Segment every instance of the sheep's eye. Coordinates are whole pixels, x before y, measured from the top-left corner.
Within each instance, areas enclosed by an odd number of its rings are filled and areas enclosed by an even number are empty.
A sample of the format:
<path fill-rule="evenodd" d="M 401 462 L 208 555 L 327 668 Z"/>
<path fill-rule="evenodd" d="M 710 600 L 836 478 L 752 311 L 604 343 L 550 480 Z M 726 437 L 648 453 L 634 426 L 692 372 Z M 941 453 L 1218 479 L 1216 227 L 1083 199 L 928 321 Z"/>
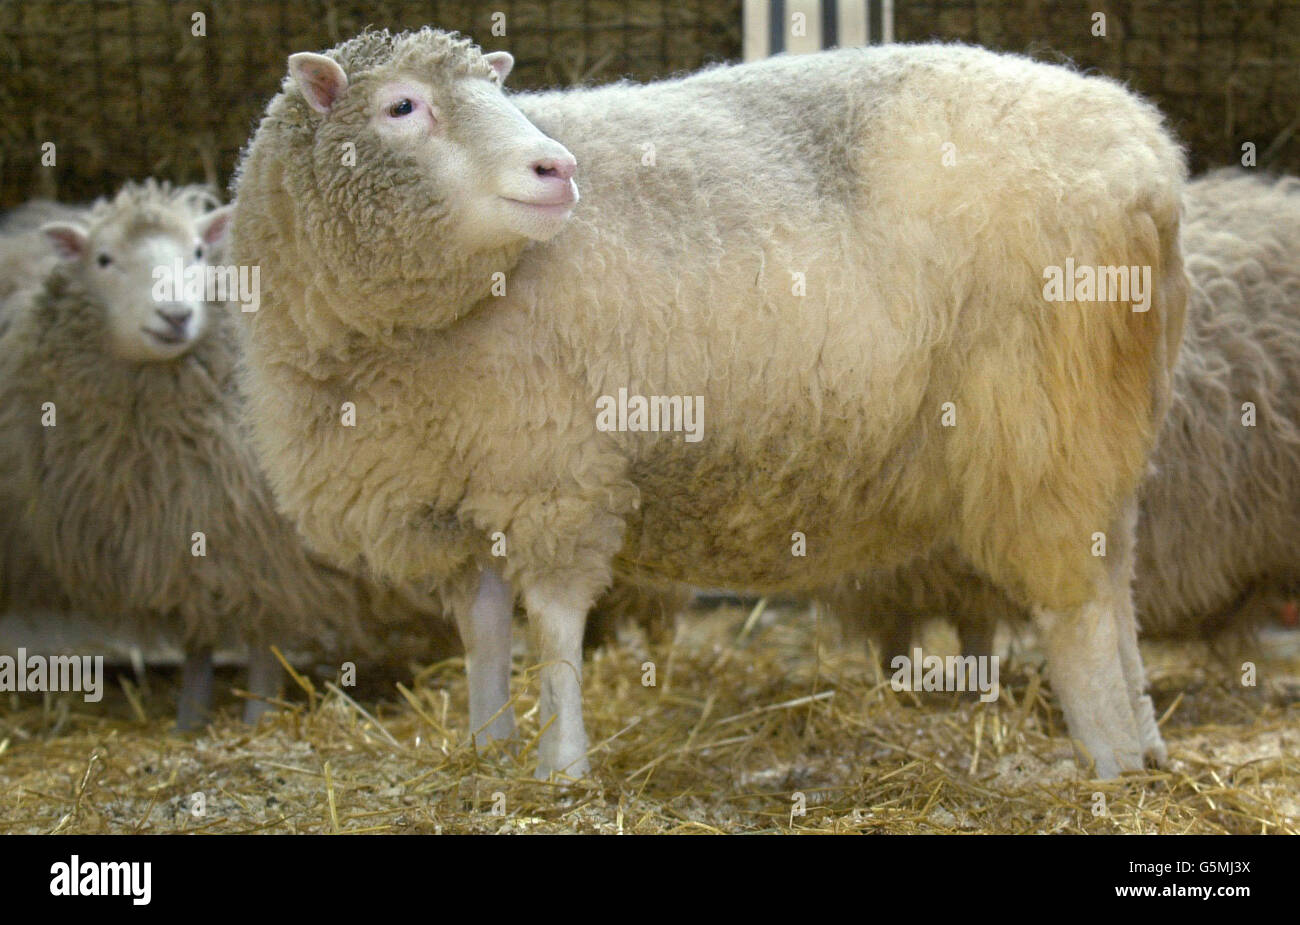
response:
<path fill-rule="evenodd" d="M 388 109 L 388 113 L 391 117 L 398 118 L 411 114 L 414 110 L 414 103 L 408 98 L 404 98 L 399 101 L 391 105 Z"/>
<path fill-rule="evenodd" d="M 204 251 L 202 246 L 200 246 L 195 249 L 194 255 L 196 259 L 201 259 L 204 255 Z"/>
<path fill-rule="evenodd" d="M 108 267 L 112 262 L 112 258 L 107 254 L 100 254 L 97 259 L 97 262 L 100 267 Z"/>

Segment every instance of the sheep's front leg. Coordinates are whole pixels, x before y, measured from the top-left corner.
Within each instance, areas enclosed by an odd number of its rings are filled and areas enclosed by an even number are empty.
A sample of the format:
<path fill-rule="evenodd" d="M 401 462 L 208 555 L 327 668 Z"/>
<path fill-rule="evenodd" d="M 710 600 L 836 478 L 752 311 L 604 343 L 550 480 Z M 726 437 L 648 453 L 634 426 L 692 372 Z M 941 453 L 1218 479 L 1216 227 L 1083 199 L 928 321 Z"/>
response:
<path fill-rule="evenodd" d="M 1082 746 L 1095 763 L 1096 775 L 1101 778 L 1115 777 L 1121 772 L 1142 768 L 1142 750 L 1138 725 L 1130 698 L 1129 684 L 1121 660 L 1117 608 L 1109 592 L 1100 598 L 1066 613 L 1039 609 L 1034 613 L 1045 648 L 1050 679 L 1062 706 L 1070 733 Z"/>
<path fill-rule="evenodd" d="M 588 608 L 546 593 L 536 592 L 526 595 L 526 609 L 536 639 L 540 661 L 539 721 L 543 726 L 550 723 L 539 744 L 539 761 L 536 777 L 547 780 L 553 773 L 582 777 L 591 770 L 586 755 L 588 747 L 582 712 L 582 641 Z"/>
<path fill-rule="evenodd" d="M 250 646 L 247 674 L 247 689 L 254 697 L 245 702 L 243 713 L 244 722 L 254 726 L 261 716 L 273 709 L 273 705 L 264 699 L 278 699 L 281 694 L 281 669 L 269 646 L 261 644 Z"/>
<path fill-rule="evenodd" d="M 484 745 L 493 740 L 508 740 L 515 734 L 514 711 L 508 706 L 511 659 L 511 625 L 514 597 L 507 583 L 492 569 L 483 569 L 473 604 L 467 610 L 456 608 L 457 623 L 464 647 L 469 691 L 470 726 L 476 745 Z"/>
<path fill-rule="evenodd" d="M 186 650 L 182 671 L 182 681 L 178 704 L 177 721 L 178 728 L 183 731 L 192 731 L 207 724 L 213 706 L 214 673 L 211 648 Z"/>
<path fill-rule="evenodd" d="M 913 641 L 919 639 L 920 621 L 915 619 L 909 614 L 891 613 L 887 616 L 879 618 L 876 624 L 877 634 L 876 642 L 880 650 L 878 654 L 884 667 L 888 668 L 896 656 L 905 655 L 910 657 Z"/>

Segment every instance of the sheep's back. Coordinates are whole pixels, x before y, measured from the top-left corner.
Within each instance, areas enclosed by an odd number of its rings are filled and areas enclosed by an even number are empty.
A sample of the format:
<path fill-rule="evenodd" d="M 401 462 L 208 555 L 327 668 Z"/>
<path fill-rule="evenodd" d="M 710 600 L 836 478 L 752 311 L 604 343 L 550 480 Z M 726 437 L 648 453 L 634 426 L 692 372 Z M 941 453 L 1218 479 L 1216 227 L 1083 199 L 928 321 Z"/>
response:
<path fill-rule="evenodd" d="M 993 370 L 1003 384 L 988 413 L 1026 420 L 1052 420 L 1052 405 L 1025 407 L 1044 391 L 1031 356 L 1043 339 L 1065 342 L 1078 332 L 1043 332 L 1042 268 L 1074 255 L 1082 262 L 1113 264 L 1119 248 L 1136 257 L 1139 239 L 1173 242 L 1183 164 L 1154 110 L 1109 82 L 965 47 L 907 48 L 844 51 L 709 71 L 676 81 L 519 97 L 524 114 L 575 153 L 582 199 L 567 230 L 545 246 L 526 251 L 512 277 L 514 298 L 537 322 L 530 349 L 572 369 L 594 400 L 618 391 L 704 397 L 706 439 L 689 445 L 679 435 L 611 434 L 626 455 L 644 504 L 630 519 L 622 566 L 651 578 L 689 574 L 699 584 L 793 586 L 824 582 L 865 559 L 902 561 L 933 541 L 953 519 L 967 462 L 946 457 L 938 427 L 942 402 L 954 399 L 969 417 L 982 411 L 967 397 Z M 1124 341 L 1166 337 L 1162 321 L 1127 314 Z M 788 555 L 794 529 L 822 537 L 818 564 Z M 1135 485 L 1147 435 L 1113 469 Z M 1165 368 L 1142 367 L 1140 388 L 1159 393 Z M 1139 223 L 1149 215 L 1166 224 L 1149 234 Z M 944 166 L 944 145 L 954 145 L 956 166 Z M 1182 321 L 1170 318 L 1170 342 Z"/>

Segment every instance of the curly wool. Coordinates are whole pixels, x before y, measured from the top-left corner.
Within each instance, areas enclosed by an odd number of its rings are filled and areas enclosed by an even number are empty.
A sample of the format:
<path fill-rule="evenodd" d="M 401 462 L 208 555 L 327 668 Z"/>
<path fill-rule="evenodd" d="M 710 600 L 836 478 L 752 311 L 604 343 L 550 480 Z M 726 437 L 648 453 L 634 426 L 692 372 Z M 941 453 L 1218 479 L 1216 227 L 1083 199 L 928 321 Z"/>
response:
<path fill-rule="evenodd" d="M 423 202 L 402 202 L 401 163 L 356 170 L 338 165 L 335 131 L 346 132 L 350 94 L 308 147 L 309 111 L 289 85 L 271 104 L 242 162 L 233 245 L 238 261 L 261 264 L 266 300 L 252 322 L 248 387 L 256 445 L 278 496 L 316 548 L 345 565 L 363 561 L 392 578 L 447 580 L 473 567 L 498 529 L 511 539 L 505 572 L 514 586 L 565 586 L 587 604 L 617 570 L 637 579 L 685 578 L 709 586 L 812 590 L 871 561 L 899 561 L 944 539 L 958 543 L 1018 597 L 1074 608 L 1101 578 L 1078 538 L 1110 526 L 1123 499 L 1135 491 L 1167 392 L 1167 367 L 1181 326 L 1182 270 L 1176 239 L 1183 165 L 1156 112 L 1111 82 L 969 47 L 857 49 L 713 70 L 666 83 L 513 96 L 526 117 L 577 155 L 582 206 L 554 241 L 478 262 L 443 244 Z M 1043 312 L 1040 269 L 1069 257 L 1088 264 L 1153 266 L 1156 304 L 1145 314 L 1123 305 Z M 595 399 L 625 386 L 644 394 L 704 394 L 711 436 L 697 447 L 675 436 L 596 432 Z M 942 402 L 956 400 L 970 425 L 945 434 L 938 425 Z M 632 154 L 646 137 L 658 138 L 658 165 L 643 171 Z M 509 296 L 476 297 L 500 268 L 510 268 Z M 415 54 L 436 32 L 393 38 L 394 54 Z M 343 430 L 333 422 L 341 401 L 357 403 L 358 427 Z M 813 554 L 790 556 L 791 530 L 806 532 Z M 805 273 L 808 298 L 791 297 L 790 271 Z M 941 165 L 944 140 L 961 152 L 956 169 Z M 1071 460 L 1083 453 L 1098 461 L 1085 472 Z M 352 42 L 331 53 L 345 62 Z"/>
<path fill-rule="evenodd" d="M 1142 489 L 1134 591 L 1139 620 L 1148 636 L 1185 637 L 1241 628 L 1261 617 L 1266 608 L 1247 605 L 1270 588 L 1293 589 L 1300 577 L 1300 179 L 1259 177 L 1228 168 L 1196 179 L 1186 189 L 1183 235 L 1186 264 L 1191 282 L 1186 329 L 1174 375 L 1171 406 Z M 951 552 L 850 581 L 828 595 L 831 606 L 849 625 L 864 625 L 882 636 L 887 653 L 905 649 L 915 626 L 925 619 L 955 618 L 970 651 L 986 645 L 998 620 L 1026 620 L 1029 614 Z M 1255 406 L 1256 425 L 1245 427 L 1246 403 Z"/>
<path fill-rule="evenodd" d="M 45 222 L 84 218 L 86 210 L 39 199 L 9 211 L 0 220 L 0 343 L 21 305 L 30 300 L 58 259 L 51 242 L 37 231 Z M 33 548 L 31 538 L 22 522 L 25 494 L 12 467 L 6 466 L 0 473 L 0 611 L 63 612 L 70 608 L 57 580 L 41 563 Z M 0 379 L 0 393 L 5 391 L 4 382 Z"/>

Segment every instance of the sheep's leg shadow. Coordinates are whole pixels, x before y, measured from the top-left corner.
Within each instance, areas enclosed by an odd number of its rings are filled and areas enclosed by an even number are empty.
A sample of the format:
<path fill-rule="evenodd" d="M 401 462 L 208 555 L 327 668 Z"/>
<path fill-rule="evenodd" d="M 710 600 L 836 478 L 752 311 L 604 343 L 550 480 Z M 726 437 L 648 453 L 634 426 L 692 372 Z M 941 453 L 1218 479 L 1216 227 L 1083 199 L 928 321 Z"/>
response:
<path fill-rule="evenodd" d="M 514 737 L 515 723 L 513 710 L 509 705 L 509 683 L 511 663 L 511 631 L 514 597 L 509 585 L 492 569 L 482 569 L 473 603 L 469 607 L 457 606 L 454 611 L 465 654 L 469 696 L 470 728 L 476 745 L 482 746 L 494 741 L 505 741 Z"/>
<path fill-rule="evenodd" d="M 1086 751 L 1093 761 L 1098 778 L 1113 778 L 1121 772 L 1142 768 L 1140 734 L 1120 653 L 1118 609 L 1111 593 L 1106 593 L 1074 610 L 1060 612 L 1035 607 L 1034 615 L 1046 653 L 1049 677 L 1064 712 L 1070 734 Z"/>
<path fill-rule="evenodd" d="M 899 656 L 910 657 L 913 644 L 920 637 L 920 621 L 911 614 L 891 613 L 885 616 L 876 618 L 874 625 L 876 630 L 873 641 L 878 649 L 877 655 L 884 669 L 892 670 L 892 661 Z"/>
<path fill-rule="evenodd" d="M 177 727 L 183 731 L 192 731 L 207 725 L 213 708 L 214 674 L 211 647 L 186 650 L 182 671 L 182 680 L 177 713 Z"/>
<path fill-rule="evenodd" d="M 994 654 L 994 646 L 997 623 L 996 619 L 983 613 L 969 613 L 958 616 L 956 621 L 959 645 L 961 654 L 990 659 Z"/>
<path fill-rule="evenodd" d="M 247 674 L 247 689 L 254 697 L 245 702 L 243 713 L 244 722 L 254 726 L 262 715 L 274 709 L 274 705 L 261 698 L 278 699 L 282 693 L 281 687 L 282 673 L 278 661 L 267 645 L 260 644 L 249 647 L 249 654 Z"/>
<path fill-rule="evenodd" d="M 588 743 L 583 719 L 582 698 L 582 642 L 588 608 L 574 604 L 563 597 L 542 592 L 529 592 L 526 597 L 526 608 L 538 647 L 540 683 L 539 721 L 542 726 L 550 723 L 539 744 L 539 760 L 536 777 L 547 780 L 553 773 L 577 777 L 585 776 L 591 770 L 586 754 Z"/>
<path fill-rule="evenodd" d="M 1116 601 L 1117 628 L 1120 659 L 1132 708 L 1136 718 L 1143 759 L 1157 766 L 1162 766 L 1167 762 L 1168 754 L 1157 724 L 1153 703 L 1147 691 L 1147 682 L 1138 642 L 1137 625 L 1132 592 L 1135 564 L 1135 548 L 1137 524 L 1137 506 L 1135 502 L 1127 508 L 1112 536 L 1111 551 L 1113 556 L 1110 576 Z"/>

